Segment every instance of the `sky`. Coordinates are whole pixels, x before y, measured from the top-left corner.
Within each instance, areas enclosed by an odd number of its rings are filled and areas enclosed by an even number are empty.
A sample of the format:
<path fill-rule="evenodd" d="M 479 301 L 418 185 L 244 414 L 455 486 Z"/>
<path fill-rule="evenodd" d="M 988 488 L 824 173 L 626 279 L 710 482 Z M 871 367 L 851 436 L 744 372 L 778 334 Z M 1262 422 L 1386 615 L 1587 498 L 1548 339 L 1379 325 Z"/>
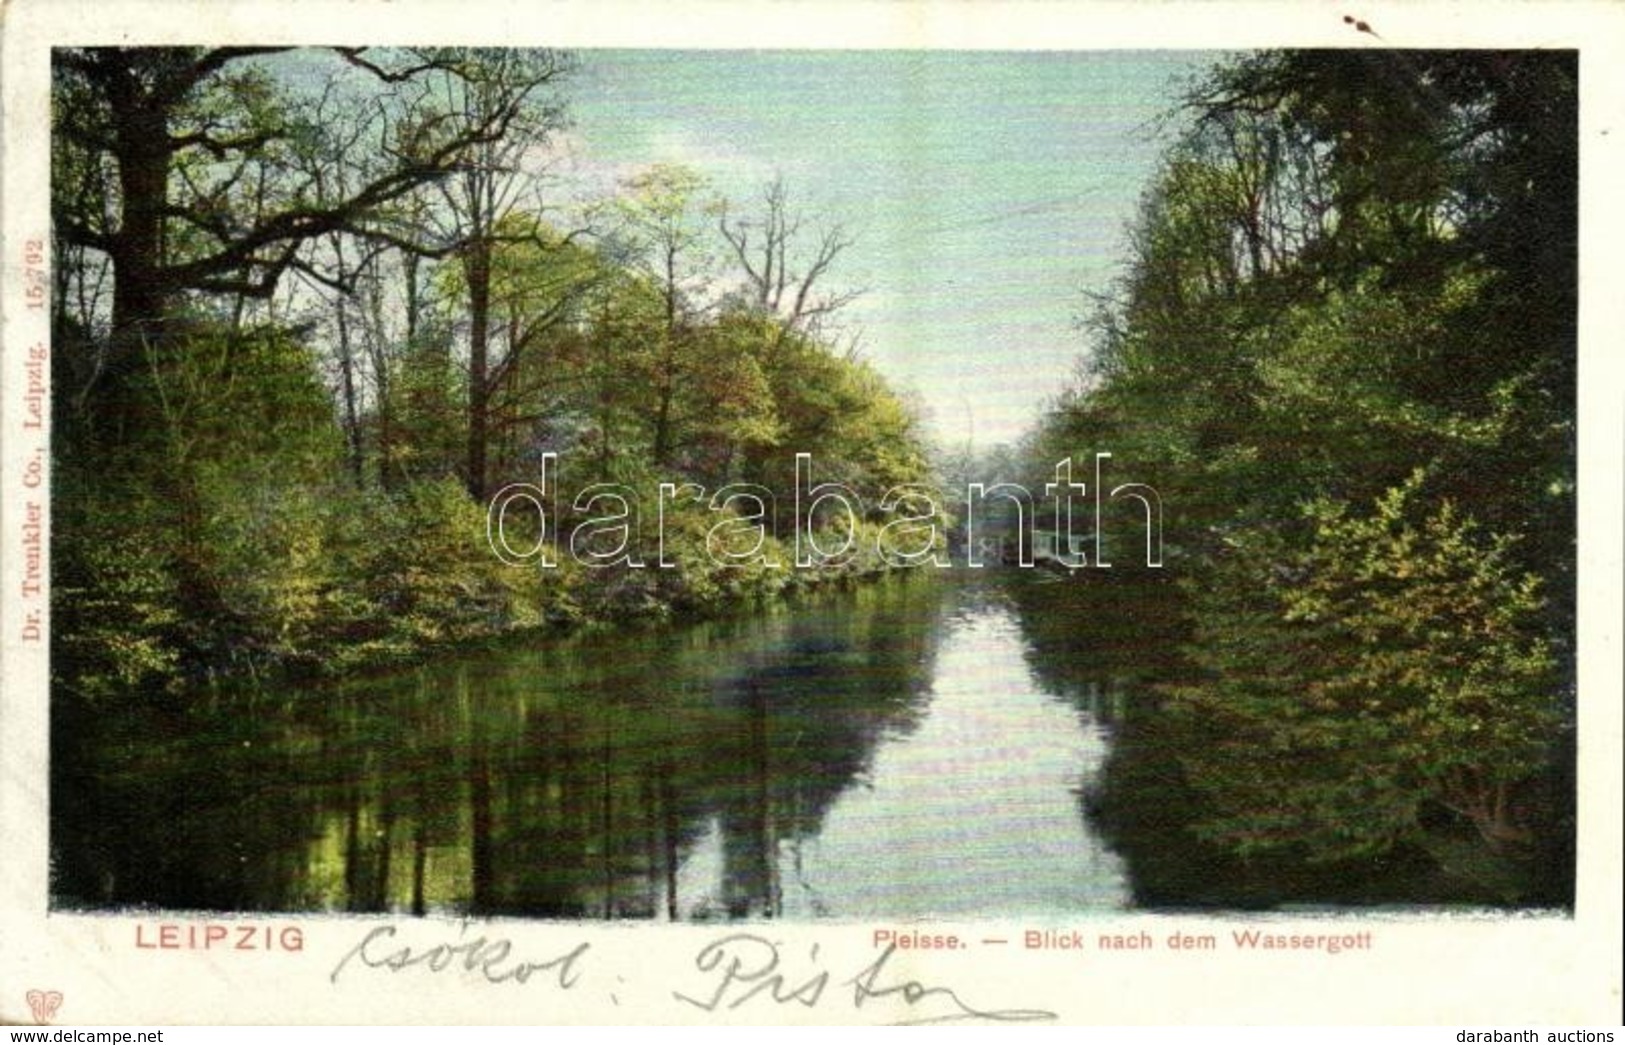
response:
<path fill-rule="evenodd" d="M 840 317 L 845 331 L 861 334 L 861 353 L 897 388 L 918 397 L 935 436 L 949 446 L 983 449 L 1018 438 L 1070 376 L 1087 342 L 1075 326 L 1088 290 L 1105 289 L 1124 257 L 1127 229 L 1168 136 L 1157 129 L 1183 83 L 1210 63 L 1213 56 L 1154 52 L 586 51 L 567 91 L 572 122 L 558 150 L 577 185 L 603 188 L 654 163 L 681 163 L 705 175 L 717 191 L 748 206 L 775 175 L 783 175 L 793 203 L 809 220 L 839 223 L 855 240 L 832 274 L 830 287 L 865 291 Z"/>

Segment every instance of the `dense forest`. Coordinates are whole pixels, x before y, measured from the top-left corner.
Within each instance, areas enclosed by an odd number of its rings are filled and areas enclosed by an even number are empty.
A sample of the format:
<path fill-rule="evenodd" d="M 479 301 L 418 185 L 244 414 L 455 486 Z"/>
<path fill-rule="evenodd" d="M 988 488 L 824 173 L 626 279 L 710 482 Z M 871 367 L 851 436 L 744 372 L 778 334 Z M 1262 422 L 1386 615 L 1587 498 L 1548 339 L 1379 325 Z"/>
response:
<path fill-rule="evenodd" d="M 842 482 L 870 505 L 896 485 L 931 480 L 917 412 L 859 358 L 830 319 L 853 295 L 827 278 L 853 240 L 840 226 L 803 213 L 781 180 L 748 201 L 725 201 L 693 169 L 654 165 L 625 178 L 613 195 L 570 207 L 547 146 L 566 125 L 575 56 L 541 50 L 59 49 L 53 63 L 54 389 L 54 669 L 58 683 L 85 697 L 179 689 L 211 677 L 291 670 L 333 672 L 409 657 L 434 646 L 532 629 L 714 610 L 880 566 L 867 538 L 839 570 L 769 570 L 757 559 L 719 566 L 706 551 L 737 506 L 686 495 L 668 505 L 660 527 L 614 524 L 615 491 L 736 487 L 791 504 L 795 452 L 814 454 L 818 481 Z M 546 454 L 563 530 L 584 522 L 585 552 L 548 571 L 503 565 L 487 541 L 488 498 L 509 483 L 539 483 Z M 615 553 L 676 568 L 591 570 L 576 559 L 616 561 Z M 788 509 L 774 516 L 770 544 L 794 527 Z"/>
<path fill-rule="evenodd" d="M 1144 197 L 1121 282 L 1097 297 L 1083 322 L 1091 343 L 1076 379 L 1027 448 L 1029 483 L 1043 483 L 1054 460 L 1108 449 L 1159 490 L 1167 507 L 1178 593 L 1179 653 L 1125 727 L 1114 758 L 1137 767 L 1138 806 L 1128 806 L 1110 772 L 1097 812 L 1131 849 L 1194 834 L 1217 860 L 1381 864 L 1419 853 L 1456 865 L 1495 853 L 1520 871 L 1503 890 L 1564 902 L 1572 885 L 1574 675 L 1577 178 L 1576 57 L 1571 53 L 1318 51 L 1255 54 L 1223 62 L 1190 88 L 1176 114 L 1181 129 Z M 1190 897 L 1188 866 L 1171 872 L 1183 882 L 1141 883 L 1154 898 Z M 1160 800 L 1145 808 L 1148 781 Z"/>

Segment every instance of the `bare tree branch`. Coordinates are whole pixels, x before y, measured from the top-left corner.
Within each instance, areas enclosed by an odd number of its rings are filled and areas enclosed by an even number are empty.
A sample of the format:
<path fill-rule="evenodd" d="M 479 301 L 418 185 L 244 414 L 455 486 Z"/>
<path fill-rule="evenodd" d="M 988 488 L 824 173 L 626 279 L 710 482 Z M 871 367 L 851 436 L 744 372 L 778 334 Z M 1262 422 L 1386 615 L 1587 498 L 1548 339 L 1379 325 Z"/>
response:
<path fill-rule="evenodd" d="M 819 318 L 835 312 L 860 296 L 861 290 L 819 295 L 816 289 L 838 259 L 854 242 L 839 224 L 825 228 L 806 257 L 797 257 L 797 245 L 805 223 L 801 215 L 791 210 L 788 191 L 782 176 L 774 178 L 763 190 L 762 209 L 755 218 L 732 217 L 724 205 L 718 220 L 719 229 L 744 273 L 755 306 L 778 317 L 784 329 L 805 331 Z"/>

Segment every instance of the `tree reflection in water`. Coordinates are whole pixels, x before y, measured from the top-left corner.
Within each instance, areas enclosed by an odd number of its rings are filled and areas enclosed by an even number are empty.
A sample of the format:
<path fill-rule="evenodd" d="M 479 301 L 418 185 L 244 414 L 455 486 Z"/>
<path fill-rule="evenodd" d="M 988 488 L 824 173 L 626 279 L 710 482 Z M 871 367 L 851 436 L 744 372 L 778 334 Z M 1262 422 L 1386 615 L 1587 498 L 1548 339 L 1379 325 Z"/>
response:
<path fill-rule="evenodd" d="M 136 710 L 56 709 L 53 845 L 56 903 L 67 906 L 147 905 L 218 910 L 454 911 L 567 918 L 741 917 L 778 914 L 780 848 L 817 833 L 829 805 L 861 775 L 881 737 L 905 734 L 923 713 L 937 640 L 941 586 L 922 579 L 876 586 L 797 609 L 738 620 L 551 642 L 536 649 L 466 656 L 390 676 L 326 687 L 224 696 L 197 695 L 186 703 Z M 723 864 L 715 887 L 681 909 L 677 874 L 702 837 L 719 832 Z"/>

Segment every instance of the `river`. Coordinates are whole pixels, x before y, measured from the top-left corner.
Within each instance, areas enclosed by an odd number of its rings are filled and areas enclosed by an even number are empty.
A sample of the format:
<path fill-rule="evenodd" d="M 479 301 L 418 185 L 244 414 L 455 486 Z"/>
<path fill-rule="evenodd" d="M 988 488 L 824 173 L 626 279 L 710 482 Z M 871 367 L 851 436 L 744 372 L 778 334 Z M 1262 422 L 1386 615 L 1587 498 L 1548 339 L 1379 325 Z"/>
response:
<path fill-rule="evenodd" d="M 1132 902 L 1125 866 L 1092 826 L 1083 804 L 1110 750 L 1117 688 L 1086 671 L 1091 630 L 1112 630 L 1073 604 L 1081 585 L 1028 571 L 994 569 L 905 578 L 720 621 L 548 640 L 338 683 L 194 695 L 172 704 L 91 714 L 58 708 L 53 796 L 53 892 L 61 907 L 143 906 L 242 911 L 388 911 L 671 920 L 1013 915 L 1121 909 Z"/>

